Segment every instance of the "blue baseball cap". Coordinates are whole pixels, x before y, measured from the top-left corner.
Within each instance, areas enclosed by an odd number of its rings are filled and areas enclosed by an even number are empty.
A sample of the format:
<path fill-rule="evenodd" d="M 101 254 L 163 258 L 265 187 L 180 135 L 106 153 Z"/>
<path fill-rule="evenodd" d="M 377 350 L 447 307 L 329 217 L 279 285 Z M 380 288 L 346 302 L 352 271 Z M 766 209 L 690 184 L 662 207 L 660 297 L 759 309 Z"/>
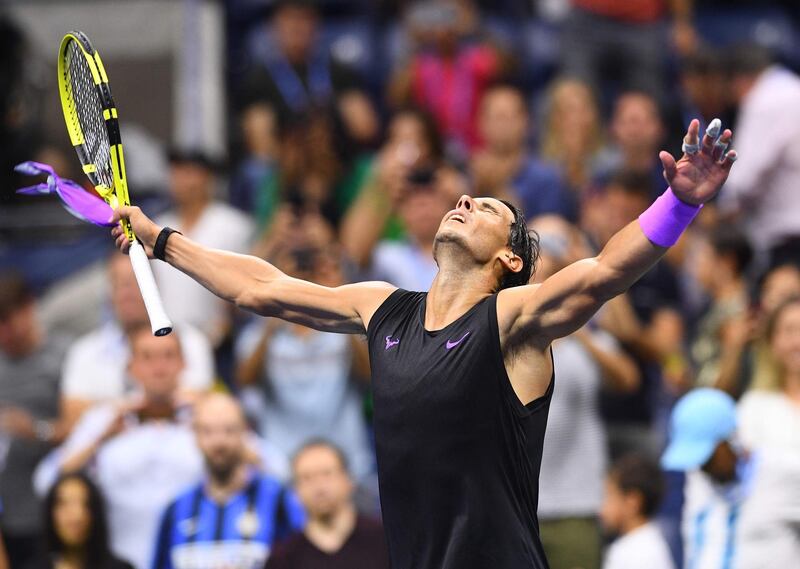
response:
<path fill-rule="evenodd" d="M 670 442 L 661 459 L 661 465 L 665 470 L 684 471 L 699 468 L 709 460 L 719 443 L 728 440 L 736 431 L 736 408 L 734 400 L 727 394 L 717 389 L 701 388 L 691 391 L 678 401 L 672 412 L 670 422 Z"/>

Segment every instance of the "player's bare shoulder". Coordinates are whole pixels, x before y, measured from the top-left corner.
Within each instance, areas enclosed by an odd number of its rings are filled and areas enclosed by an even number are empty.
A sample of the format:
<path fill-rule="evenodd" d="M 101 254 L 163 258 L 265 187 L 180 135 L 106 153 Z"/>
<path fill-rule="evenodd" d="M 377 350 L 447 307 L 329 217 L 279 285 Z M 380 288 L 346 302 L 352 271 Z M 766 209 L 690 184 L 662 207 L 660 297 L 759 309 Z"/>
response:
<path fill-rule="evenodd" d="M 498 293 L 497 304 L 497 311 L 498 325 L 502 343 L 504 338 L 530 327 L 531 323 L 531 301 L 542 284 L 532 284 L 504 289 Z"/>
<path fill-rule="evenodd" d="M 344 285 L 338 288 L 349 298 L 350 303 L 354 306 L 362 321 L 365 330 L 368 328 L 370 320 L 376 311 L 397 288 L 396 286 L 386 282 L 380 281 L 365 281 L 356 283 Z"/>

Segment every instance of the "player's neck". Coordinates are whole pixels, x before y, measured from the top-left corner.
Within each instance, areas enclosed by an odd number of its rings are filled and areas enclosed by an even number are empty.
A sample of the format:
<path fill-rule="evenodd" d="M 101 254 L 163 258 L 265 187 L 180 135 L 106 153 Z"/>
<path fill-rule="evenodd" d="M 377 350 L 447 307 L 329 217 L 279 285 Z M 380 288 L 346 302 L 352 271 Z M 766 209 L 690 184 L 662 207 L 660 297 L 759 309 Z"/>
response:
<path fill-rule="evenodd" d="M 357 513 L 352 504 L 346 504 L 333 515 L 328 517 L 310 519 L 304 531 L 307 538 L 319 549 L 327 553 L 333 553 L 339 550 L 351 535 L 355 527 L 357 519 Z"/>
<path fill-rule="evenodd" d="M 425 325 L 426 330 L 438 330 L 450 324 L 464 314 L 473 306 L 492 293 L 491 281 L 492 276 L 480 269 L 466 269 L 462 267 L 455 269 L 449 269 L 446 263 L 442 263 L 435 279 L 428 293 L 426 304 Z"/>

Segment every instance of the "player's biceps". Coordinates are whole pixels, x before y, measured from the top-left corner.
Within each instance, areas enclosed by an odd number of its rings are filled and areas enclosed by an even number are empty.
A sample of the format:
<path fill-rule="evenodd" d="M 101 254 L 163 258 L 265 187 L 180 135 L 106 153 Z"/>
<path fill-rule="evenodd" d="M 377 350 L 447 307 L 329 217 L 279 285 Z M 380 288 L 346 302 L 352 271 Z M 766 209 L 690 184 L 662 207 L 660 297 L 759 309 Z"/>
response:
<path fill-rule="evenodd" d="M 591 294 L 582 294 L 576 293 L 560 299 L 559 303 L 543 313 L 541 317 L 541 326 L 543 330 L 553 332 L 557 337 L 561 337 L 581 327 L 599 308 L 599 304 Z"/>

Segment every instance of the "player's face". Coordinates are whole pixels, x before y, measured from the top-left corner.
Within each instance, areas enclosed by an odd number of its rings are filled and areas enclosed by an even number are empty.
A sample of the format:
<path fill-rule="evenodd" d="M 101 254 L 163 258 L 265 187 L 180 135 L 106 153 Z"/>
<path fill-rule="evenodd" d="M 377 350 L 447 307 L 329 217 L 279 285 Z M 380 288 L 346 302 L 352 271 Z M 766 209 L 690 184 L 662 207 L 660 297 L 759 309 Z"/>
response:
<path fill-rule="evenodd" d="M 334 514 L 344 505 L 350 501 L 353 490 L 353 484 L 335 452 L 324 446 L 307 448 L 296 459 L 294 465 L 294 483 L 298 496 L 311 517 L 316 519 L 328 517 Z"/>
<path fill-rule="evenodd" d="M 227 480 L 244 459 L 245 441 L 245 425 L 240 409 L 231 401 L 227 399 L 221 399 L 208 402 L 199 406 L 196 410 L 194 427 L 197 443 L 204 457 L 208 470 L 213 477 L 222 480 Z"/>
<path fill-rule="evenodd" d="M 464 194 L 456 203 L 456 208 L 446 213 L 441 222 L 436 237 L 435 256 L 439 246 L 446 243 L 457 243 L 470 252 L 475 262 L 480 264 L 495 263 L 504 253 L 509 251 L 508 245 L 510 228 L 514 221 L 514 215 L 506 205 L 494 198 L 473 198 Z"/>
<path fill-rule="evenodd" d="M 55 531 L 61 541 L 69 548 L 83 546 L 87 541 L 91 525 L 91 515 L 89 507 L 89 493 L 84 483 L 77 479 L 69 479 L 60 484 L 56 492 L 56 496 L 52 513 Z"/>
<path fill-rule="evenodd" d="M 171 402 L 178 387 L 179 381 L 179 375 L 183 368 L 184 363 L 178 338 L 175 334 L 159 337 L 154 336 L 147 330 L 141 330 L 136 332 L 130 340 L 131 344 L 131 357 L 129 365 L 129 372 L 136 379 L 148 398 L 160 402 Z"/>

